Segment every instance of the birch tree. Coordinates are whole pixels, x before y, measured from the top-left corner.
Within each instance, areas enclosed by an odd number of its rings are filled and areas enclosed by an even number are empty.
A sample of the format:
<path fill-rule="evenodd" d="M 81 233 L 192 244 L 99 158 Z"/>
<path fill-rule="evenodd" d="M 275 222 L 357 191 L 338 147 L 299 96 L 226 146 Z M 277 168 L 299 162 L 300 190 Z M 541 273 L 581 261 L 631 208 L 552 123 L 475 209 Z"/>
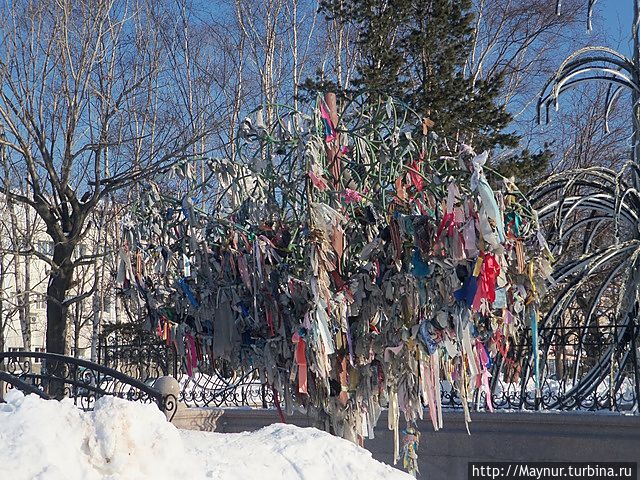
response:
<path fill-rule="evenodd" d="M 171 45 L 161 32 L 182 28 L 173 3 L 168 1 L 129 0 L 3 0 L 0 22 L 0 122 L 6 133 L 2 143 L 7 150 L 8 170 L 0 174 L 1 190 L 8 200 L 30 206 L 42 220 L 53 243 L 47 297 L 47 352 L 67 352 L 67 315 L 70 305 L 91 295 L 88 291 L 69 297 L 75 269 L 93 259 L 74 256 L 74 251 L 90 229 L 89 218 L 100 202 L 115 191 L 128 188 L 149 175 L 165 172 L 178 161 L 185 161 L 193 157 L 193 146 L 207 136 L 216 109 L 211 105 L 200 105 L 202 122 L 194 124 L 183 115 L 182 92 L 174 86 L 186 67 L 183 63 L 173 64 L 168 61 Z M 27 192 L 18 192 L 3 180 L 14 176 L 26 178 Z"/>

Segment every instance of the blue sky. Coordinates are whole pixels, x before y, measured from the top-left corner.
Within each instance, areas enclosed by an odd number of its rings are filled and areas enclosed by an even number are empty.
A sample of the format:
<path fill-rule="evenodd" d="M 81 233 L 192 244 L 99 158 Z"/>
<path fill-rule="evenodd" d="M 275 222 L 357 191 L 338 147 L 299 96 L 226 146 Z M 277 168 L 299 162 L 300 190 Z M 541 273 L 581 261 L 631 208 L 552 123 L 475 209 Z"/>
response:
<path fill-rule="evenodd" d="M 631 50 L 630 33 L 633 16 L 633 0 L 599 0 L 596 4 L 593 20 L 594 29 L 601 30 L 607 33 L 608 41 L 608 45 L 617 49 L 622 53 L 626 54 L 630 54 Z"/>

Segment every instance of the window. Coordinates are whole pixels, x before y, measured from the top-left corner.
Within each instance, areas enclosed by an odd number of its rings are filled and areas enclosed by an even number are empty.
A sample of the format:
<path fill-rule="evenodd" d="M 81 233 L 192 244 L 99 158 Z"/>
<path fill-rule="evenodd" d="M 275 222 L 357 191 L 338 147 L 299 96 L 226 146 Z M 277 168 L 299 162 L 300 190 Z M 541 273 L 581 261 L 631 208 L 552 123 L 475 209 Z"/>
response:
<path fill-rule="evenodd" d="M 36 297 L 36 303 L 35 305 L 36 309 L 45 310 L 46 308 L 46 295 L 44 294 L 38 294 Z"/>
<path fill-rule="evenodd" d="M 49 255 L 49 256 L 53 255 L 54 245 L 52 241 L 38 241 L 36 246 L 36 250 L 40 253 L 45 255 Z"/>
<path fill-rule="evenodd" d="M 73 259 L 74 260 L 78 260 L 88 254 L 86 246 L 84 244 L 80 244 L 75 247 L 75 248 L 72 255 Z"/>
<path fill-rule="evenodd" d="M 45 349 L 41 347 L 35 347 L 34 351 L 37 352 L 45 352 Z M 43 359 L 38 358 L 34 358 L 33 361 L 35 363 L 40 364 L 42 360 Z"/>
<path fill-rule="evenodd" d="M 9 347 L 8 350 L 10 352 L 22 352 L 24 351 L 24 347 Z M 26 359 L 23 357 L 18 357 L 18 361 L 20 362 L 24 362 Z"/>

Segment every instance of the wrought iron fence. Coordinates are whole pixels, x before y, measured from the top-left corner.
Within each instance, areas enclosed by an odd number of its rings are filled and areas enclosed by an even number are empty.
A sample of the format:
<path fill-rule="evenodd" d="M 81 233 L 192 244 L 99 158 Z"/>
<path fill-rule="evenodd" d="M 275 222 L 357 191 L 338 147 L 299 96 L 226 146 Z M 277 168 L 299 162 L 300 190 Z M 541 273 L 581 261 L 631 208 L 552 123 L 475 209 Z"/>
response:
<path fill-rule="evenodd" d="M 71 398 L 77 406 L 85 410 L 92 410 L 97 399 L 104 396 L 114 396 L 132 401 L 147 403 L 155 403 L 171 420 L 177 409 L 177 400 L 174 395 L 166 395 L 137 379 L 111 368 L 85 360 L 56 354 L 40 352 L 0 352 L 0 364 L 4 369 L 0 374 L 0 380 L 5 381 L 4 393 L 13 388 L 36 394 L 45 399 L 56 398 Z"/>
<path fill-rule="evenodd" d="M 579 320 L 565 325 L 544 325 L 539 327 L 540 375 L 537 389 L 534 372 L 531 334 L 525 330 L 521 336 L 522 341 L 504 358 L 498 355 L 492 369 L 492 402 L 497 409 L 576 410 L 601 410 L 638 412 L 639 386 L 639 356 L 638 327 L 633 319 L 617 324 L 611 317 L 603 317 L 600 325 L 586 327 Z M 452 398 L 449 403 L 458 406 L 459 402 Z"/>
<path fill-rule="evenodd" d="M 163 375 L 171 375 L 178 379 L 180 386 L 180 396 L 178 400 L 188 406 L 200 407 L 245 406 L 267 408 L 273 404 L 273 394 L 260 379 L 259 371 L 252 369 L 232 369 L 227 361 L 219 359 L 210 359 L 206 352 L 202 354 L 197 373 L 188 376 L 173 344 L 163 340 L 156 335 L 135 324 L 116 324 L 103 329 L 100 342 L 99 363 L 126 373 L 148 383 Z"/>
<path fill-rule="evenodd" d="M 520 342 L 511 345 L 505 357 L 498 353 L 493 354 L 491 386 L 493 408 L 501 410 L 600 410 L 638 412 L 639 365 L 638 338 L 639 330 L 635 322 L 616 323 L 609 319 L 604 319 L 600 325 L 586 328 L 577 321 L 563 325 L 540 325 L 539 330 L 540 374 L 538 389 L 534 377 L 531 335 L 527 328 L 520 333 Z M 206 407 L 244 406 L 265 408 L 274 406 L 272 391 L 265 383 L 259 371 L 255 369 L 233 369 L 228 362 L 218 359 L 213 361 L 203 354 L 197 371 L 191 376 L 187 375 L 174 348 L 155 336 L 125 325 L 107 332 L 101 343 L 101 362 L 107 366 L 122 369 L 147 383 L 160 375 L 173 374 L 180 382 L 180 401 L 189 406 Z M 443 408 L 454 409 L 462 408 L 460 397 L 448 382 L 442 381 L 441 394 Z M 485 393 L 477 393 L 470 407 L 477 410 L 486 409 Z"/>
<path fill-rule="evenodd" d="M 235 370 L 219 365 L 205 370 L 206 373 L 196 373 L 192 376 L 182 375 L 180 383 L 181 389 L 180 400 L 189 406 L 207 407 L 244 406 L 263 408 L 270 408 L 273 404 L 273 393 L 260 379 L 260 375 L 258 369 L 241 369 Z"/>
<path fill-rule="evenodd" d="M 163 341 L 154 333 L 136 324 L 113 324 L 104 326 L 100 337 L 98 353 L 98 363 L 115 369 L 149 384 L 158 377 L 169 375 L 178 378 L 178 359 L 174 348 L 170 342 Z"/>

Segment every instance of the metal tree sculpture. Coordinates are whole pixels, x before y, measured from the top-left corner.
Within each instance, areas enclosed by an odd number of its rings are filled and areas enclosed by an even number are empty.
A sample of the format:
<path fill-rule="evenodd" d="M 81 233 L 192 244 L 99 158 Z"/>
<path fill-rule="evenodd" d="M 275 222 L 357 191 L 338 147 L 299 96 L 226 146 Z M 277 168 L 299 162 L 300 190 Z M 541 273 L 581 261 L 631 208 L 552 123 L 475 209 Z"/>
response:
<path fill-rule="evenodd" d="M 533 192 L 532 199 L 539 208 L 540 222 L 547 227 L 547 238 L 561 259 L 553 274 L 555 285 L 551 290 L 554 294 L 540 323 L 543 369 L 555 366 L 559 387 L 548 400 L 547 406 L 565 408 L 583 408 L 638 409 L 639 390 L 638 313 L 640 302 L 640 191 L 640 45 L 639 40 L 640 18 L 640 0 L 634 0 L 633 57 L 629 58 L 607 47 L 586 47 L 575 52 L 566 59 L 545 86 L 538 101 L 538 119 L 549 121 L 549 109 L 553 104 L 557 110 L 559 96 L 585 81 L 604 81 L 609 85 L 605 104 L 607 121 L 613 105 L 623 92 L 629 90 L 632 103 L 633 130 L 632 159 L 619 171 L 598 167 L 568 171 L 552 176 Z M 588 0 L 589 29 L 595 0 Z"/>
<path fill-rule="evenodd" d="M 218 191 L 217 199 L 202 204 L 199 183 L 180 199 L 151 182 L 126 230 L 127 248 L 121 251 L 118 281 L 133 310 L 140 304 L 143 319 L 169 344 L 174 343 L 190 380 L 187 402 L 217 404 L 208 396 L 197 395 L 204 389 L 224 389 L 199 382 L 226 376 L 217 374 L 221 362 L 234 370 L 259 372 L 261 386 L 270 388 L 277 409 L 303 408 L 324 427 L 355 441 L 371 435 L 382 406 L 389 408 L 389 428 L 394 430 L 394 459 L 400 458 L 400 411 L 408 423 L 405 439 L 415 438 L 414 422 L 423 414 L 423 402 L 428 404 L 433 428 L 442 427 L 442 386 L 458 398 L 468 420 L 470 404 L 477 402 L 491 410 L 490 371 L 495 358 L 505 357 L 526 326 L 535 322 L 541 290 L 550 267 L 534 210 L 512 182 L 497 182 L 495 192 L 483 172 L 488 153 L 476 155 L 468 145 L 452 148 L 429 132 L 430 122 L 396 101 L 361 98 L 337 108 L 335 96 L 329 94 L 307 113 L 277 108 L 276 121 L 265 123 L 258 111 L 242 125 L 235 158 L 209 162 L 216 179 L 207 186 Z M 415 459 L 406 448 L 403 455 L 410 471 Z M 227 403 L 229 394 L 216 397 Z"/>
<path fill-rule="evenodd" d="M 622 93 L 626 90 L 630 91 L 633 122 L 633 132 L 632 157 L 636 164 L 640 164 L 640 0 L 634 0 L 634 17 L 631 34 L 633 46 L 632 59 L 610 48 L 602 46 L 591 46 L 580 49 L 571 54 L 560 66 L 553 77 L 545 84 L 538 101 L 538 122 L 544 109 L 546 123 L 549 121 L 549 109 L 552 104 L 557 110 L 560 95 L 566 91 L 582 83 L 590 81 L 603 81 L 608 84 L 607 97 L 605 103 L 605 127 L 608 131 L 608 120 L 611 109 Z M 591 19 L 596 0 L 588 0 L 588 29 L 591 30 Z M 633 186 L 638 188 L 638 176 L 634 175 Z M 561 0 L 557 0 L 557 10 L 560 14 Z"/>

